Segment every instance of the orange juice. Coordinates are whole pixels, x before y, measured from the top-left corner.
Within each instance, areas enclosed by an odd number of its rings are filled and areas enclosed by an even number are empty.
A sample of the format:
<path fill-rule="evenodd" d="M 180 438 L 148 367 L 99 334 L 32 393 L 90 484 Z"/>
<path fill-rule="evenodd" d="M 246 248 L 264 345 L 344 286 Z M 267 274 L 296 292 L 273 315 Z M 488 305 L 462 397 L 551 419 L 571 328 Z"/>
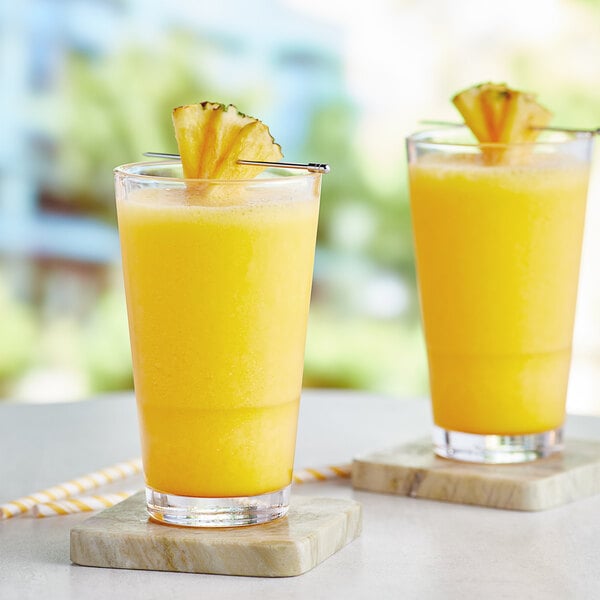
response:
<path fill-rule="evenodd" d="M 218 202 L 201 190 L 139 189 L 117 198 L 118 214 L 145 474 L 148 485 L 157 491 L 184 496 L 207 497 L 253 496 L 281 489 L 291 481 L 318 213 L 319 183 L 312 180 L 302 193 L 291 194 L 287 189 L 261 191 L 260 180 L 248 187 L 231 185 L 231 203 L 226 185 Z"/>
<path fill-rule="evenodd" d="M 476 155 L 443 156 L 433 153 L 410 165 L 410 192 L 421 305 L 428 352 L 431 391 L 435 424 L 445 430 L 478 434 L 518 435 L 548 431 L 563 425 L 588 177 L 588 164 L 582 160 L 548 154 L 534 154 L 517 165 L 484 165 Z"/>

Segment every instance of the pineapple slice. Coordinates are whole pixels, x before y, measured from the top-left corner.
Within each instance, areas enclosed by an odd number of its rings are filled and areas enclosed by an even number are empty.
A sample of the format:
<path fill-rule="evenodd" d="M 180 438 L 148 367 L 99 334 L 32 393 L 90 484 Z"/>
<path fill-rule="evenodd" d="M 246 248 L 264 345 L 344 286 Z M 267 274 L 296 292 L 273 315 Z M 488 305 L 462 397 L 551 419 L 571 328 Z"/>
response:
<path fill-rule="evenodd" d="M 532 142 L 536 140 L 540 133 L 539 128 L 547 126 L 552 117 L 552 113 L 536 102 L 535 96 L 521 92 L 515 91 L 508 92 L 509 97 L 505 107 L 504 117 L 498 135 L 498 141 L 502 143 L 521 142 Z"/>
<path fill-rule="evenodd" d="M 279 161 L 283 156 L 280 146 L 276 144 L 266 125 L 258 120 L 240 113 L 235 106 L 207 102 L 176 107 L 173 112 L 173 122 L 185 179 L 240 179 L 253 178 L 262 171 L 264 167 L 237 164 L 238 159 L 265 161 Z"/>
<path fill-rule="evenodd" d="M 452 101 L 463 117 L 468 127 L 480 142 L 491 142 L 488 123 L 481 105 L 481 90 L 482 86 L 487 84 L 483 84 L 468 89 L 454 96 Z"/>
<path fill-rule="evenodd" d="M 485 135 L 488 141 L 499 141 L 501 135 L 505 117 L 505 112 L 507 105 L 508 93 L 504 84 L 485 84 L 481 90 L 476 88 L 478 101 L 482 111 L 486 126 Z"/>
<path fill-rule="evenodd" d="M 504 84 L 483 83 L 456 94 L 452 100 L 476 138 L 482 143 L 508 143 L 531 142 L 535 141 L 540 133 L 539 128 L 547 126 L 552 117 L 552 113 L 539 104 L 534 95 L 511 89 Z"/>

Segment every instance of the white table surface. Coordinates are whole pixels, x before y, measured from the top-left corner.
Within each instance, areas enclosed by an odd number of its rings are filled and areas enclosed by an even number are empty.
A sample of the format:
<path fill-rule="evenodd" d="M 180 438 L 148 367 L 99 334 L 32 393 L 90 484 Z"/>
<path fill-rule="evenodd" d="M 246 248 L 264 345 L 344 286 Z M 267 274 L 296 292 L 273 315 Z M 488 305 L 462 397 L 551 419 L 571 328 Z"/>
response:
<path fill-rule="evenodd" d="M 308 573 L 295 578 L 272 579 L 92 568 L 73 565 L 69 559 L 69 529 L 89 517 L 89 513 L 43 519 L 20 517 L 0 522 L 0 599 L 149 599 L 228 598 L 282 599 L 435 598 L 485 599 L 504 598 L 585 599 L 600 598 L 600 495 L 541 513 L 522 513 L 354 491 L 346 480 L 294 486 L 294 494 L 352 498 L 363 503 L 364 517 L 362 536 Z M 0 404 L 0 503 L 139 455 L 134 397 L 126 393 L 75 404 L 31 405 Z M 431 415 L 427 401 L 407 401 L 375 395 L 337 391 L 306 391 L 303 397 L 298 438 L 296 467 L 348 462 L 352 456 L 428 435 Z M 569 417 L 567 436 L 600 439 L 600 418 Z M 140 478 L 111 485 L 111 489 L 129 489 L 143 485 Z"/>

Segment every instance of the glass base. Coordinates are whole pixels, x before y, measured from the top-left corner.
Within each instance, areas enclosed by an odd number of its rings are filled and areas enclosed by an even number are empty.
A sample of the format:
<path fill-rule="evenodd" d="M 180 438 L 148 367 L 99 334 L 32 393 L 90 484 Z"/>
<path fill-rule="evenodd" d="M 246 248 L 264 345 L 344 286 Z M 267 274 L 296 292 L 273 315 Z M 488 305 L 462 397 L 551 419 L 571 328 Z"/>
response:
<path fill-rule="evenodd" d="M 239 497 L 211 498 L 188 497 L 159 492 L 146 486 L 146 500 L 147 510 L 152 519 L 166 524 L 195 527 L 232 527 L 258 524 L 270 522 L 286 515 L 289 507 L 290 485 L 281 490 L 257 496 Z"/>
<path fill-rule="evenodd" d="M 496 464 L 519 463 L 531 461 L 548 456 L 563 449 L 563 433 L 562 428 L 534 434 L 514 435 L 484 435 L 450 431 L 434 426 L 433 441 L 434 453 L 439 456 L 460 461 Z"/>

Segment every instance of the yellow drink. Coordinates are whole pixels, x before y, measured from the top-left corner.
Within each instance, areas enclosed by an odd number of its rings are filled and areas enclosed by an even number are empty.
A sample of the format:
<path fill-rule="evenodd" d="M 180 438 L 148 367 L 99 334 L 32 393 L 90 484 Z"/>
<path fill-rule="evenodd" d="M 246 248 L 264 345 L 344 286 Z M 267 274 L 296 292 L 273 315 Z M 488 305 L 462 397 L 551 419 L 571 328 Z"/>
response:
<path fill-rule="evenodd" d="M 588 165 L 584 160 L 550 154 L 534 154 L 513 165 L 482 165 L 480 156 L 429 154 L 410 166 L 411 205 L 422 312 L 428 352 L 431 390 L 435 425 L 445 430 L 478 434 L 518 435 L 544 432 L 561 427 L 564 418 L 579 265 L 587 191 Z"/>
<path fill-rule="evenodd" d="M 156 189 L 142 187 L 117 196 L 118 214 L 145 474 L 148 486 L 162 493 L 204 498 L 255 496 L 283 489 L 291 481 L 318 213 L 319 176 L 305 176 L 243 182 L 194 188 Z"/>

